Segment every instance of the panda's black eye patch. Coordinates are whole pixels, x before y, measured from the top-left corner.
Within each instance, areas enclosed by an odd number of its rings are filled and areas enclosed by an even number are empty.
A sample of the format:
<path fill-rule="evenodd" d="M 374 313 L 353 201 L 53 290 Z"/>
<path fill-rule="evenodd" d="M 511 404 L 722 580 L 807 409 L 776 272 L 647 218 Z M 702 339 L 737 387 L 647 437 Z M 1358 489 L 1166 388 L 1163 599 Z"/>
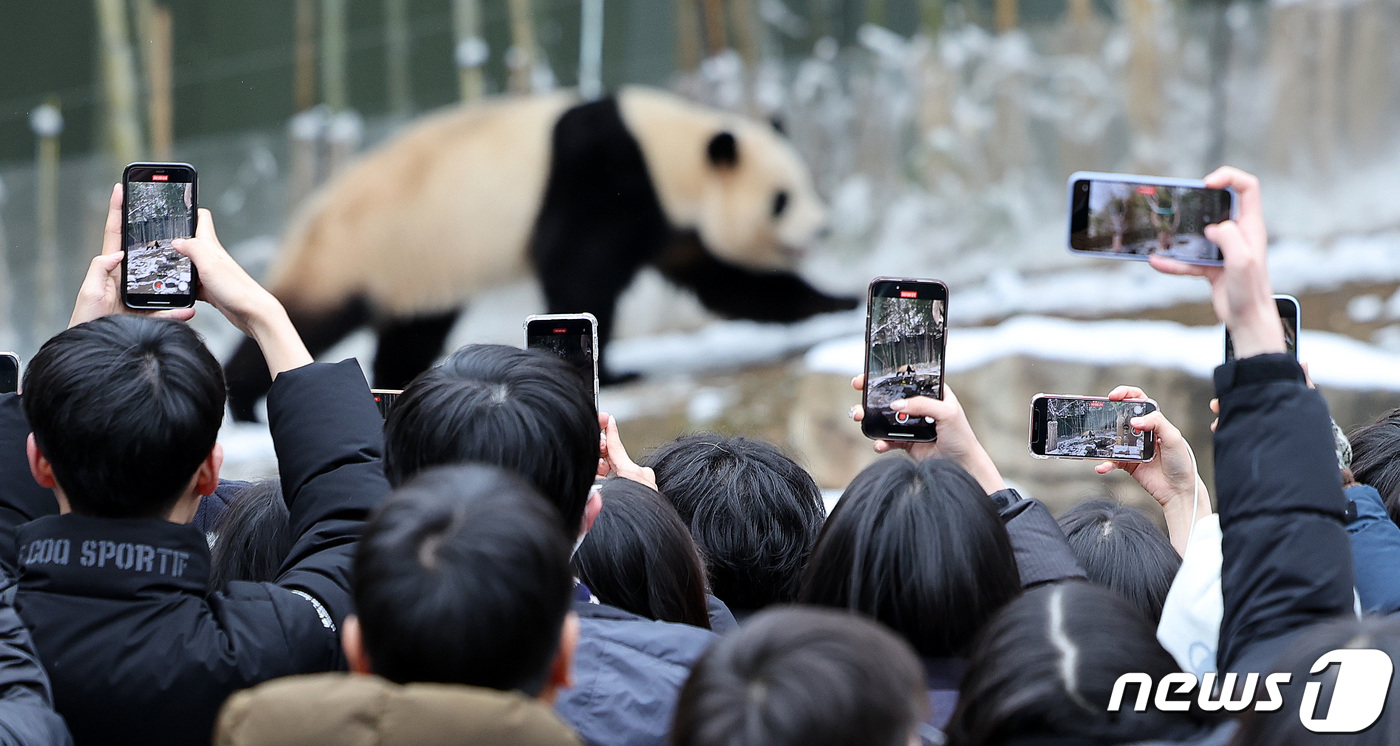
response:
<path fill-rule="evenodd" d="M 775 195 L 772 207 L 772 216 L 776 218 L 781 216 L 787 208 L 789 201 L 789 193 L 785 190 L 779 190 Z"/>

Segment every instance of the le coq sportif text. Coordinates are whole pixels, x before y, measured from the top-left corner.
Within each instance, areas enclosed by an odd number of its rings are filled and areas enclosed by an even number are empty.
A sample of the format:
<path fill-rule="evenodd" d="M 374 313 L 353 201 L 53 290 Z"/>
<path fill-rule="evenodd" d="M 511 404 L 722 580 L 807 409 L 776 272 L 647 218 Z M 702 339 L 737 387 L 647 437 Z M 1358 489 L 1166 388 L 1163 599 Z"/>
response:
<path fill-rule="evenodd" d="M 82 567 L 113 568 L 134 572 L 153 574 L 177 578 L 182 577 L 190 557 L 189 552 L 134 542 L 120 542 L 108 540 L 83 540 L 80 545 L 77 560 Z M 19 561 L 25 565 L 69 565 L 72 553 L 72 540 L 47 538 L 34 541 L 21 548 Z"/>

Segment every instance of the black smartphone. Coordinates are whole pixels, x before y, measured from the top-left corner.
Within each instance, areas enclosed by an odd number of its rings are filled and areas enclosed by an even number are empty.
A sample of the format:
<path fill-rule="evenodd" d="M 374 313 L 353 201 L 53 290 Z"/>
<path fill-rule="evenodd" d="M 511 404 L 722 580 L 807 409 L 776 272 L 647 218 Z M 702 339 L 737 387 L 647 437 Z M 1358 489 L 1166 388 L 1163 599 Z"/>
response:
<path fill-rule="evenodd" d="M 871 439 L 927 442 L 936 440 L 935 424 L 931 418 L 915 417 L 888 407 L 892 401 L 920 396 L 943 399 L 944 359 L 948 288 L 938 280 L 878 278 L 870 284 L 867 309 L 863 433 Z"/>
<path fill-rule="evenodd" d="M 592 392 L 596 410 L 599 390 L 597 320 L 591 313 L 535 315 L 527 317 L 524 326 L 526 347 L 530 349 L 545 349 L 557 355 L 575 367 L 586 382 L 591 382 Z"/>
<path fill-rule="evenodd" d="M 193 306 L 197 292 L 197 273 L 191 261 L 174 250 L 172 239 L 193 237 L 197 219 L 197 173 L 191 165 L 180 163 L 132 163 L 123 172 L 123 228 L 122 297 L 126 307 L 145 309 L 181 308 Z"/>
<path fill-rule="evenodd" d="M 1233 189 L 1209 189 L 1203 181 L 1093 172 L 1077 172 L 1069 178 L 1069 245 L 1071 252 L 1110 258 L 1147 260 L 1150 255 L 1158 254 L 1194 264 L 1219 265 L 1224 262 L 1219 247 L 1204 237 L 1205 226 L 1232 219 L 1235 201 Z"/>
<path fill-rule="evenodd" d="M 1029 450 L 1035 458 L 1085 459 L 1148 462 L 1155 457 L 1155 440 L 1151 432 L 1138 430 L 1130 426 L 1131 419 L 1151 413 L 1157 409 L 1156 403 L 1147 399 L 1115 401 L 1102 397 L 1039 394 L 1032 398 Z"/>
<path fill-rule="evenodd" d="M 1298 333 L 1301 326 L 1300 303 L 1291 295 L 1273 295 L 1283 328 L 1287 350 L 1297 361 L 1298 357 Z M 1235 353 L 1230 333 L 1227 327 L 1225 334 L 1225 358 L 1227 362 L 1235 359 Z"/>
<path fill-rule="evenodd" d="M 0 352 L 0 394 L 18 393 L 19 385 L 19 358 L 14 352 Z"/>
<path fill-rule="evenodd" d="M 402 394 L 402 390 L 378 389 L 370 389 L 382 418 L 387 419 L 395 404 L 398 397 Z"/>

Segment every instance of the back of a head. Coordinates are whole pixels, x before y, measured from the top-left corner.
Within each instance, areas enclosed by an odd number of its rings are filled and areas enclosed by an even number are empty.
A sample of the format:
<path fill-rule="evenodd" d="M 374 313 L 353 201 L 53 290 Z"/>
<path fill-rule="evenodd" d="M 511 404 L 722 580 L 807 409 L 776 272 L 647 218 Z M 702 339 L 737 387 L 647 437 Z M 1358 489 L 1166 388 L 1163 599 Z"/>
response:
<path fill-rule="evenodd" d="M 1266 712 L 1255 710 L 1247 712 L 1241 717 L 1241 725 L 1232 743 L 1236 746 L 1311 746 L 1343 742 L 1360 746 L 1379 746 L 1400 743 L 1400 688 L 1393 683 L 1393 667 L 1400 658 L 1400 618 L 1393 615 L 1338 619 L 1319 625 L 1294 641 L 1273 670 L 1292 674 L 1289 683 L 1281 688 L 1284 703 L 1281 708 Z M 1310 731 L 1302 722 L 1303 715 L 1318 719 L 1349 716 L 1337 704 L 1336 697 L 1341 696 L 1338 680 L 1344 667 L 1349 670 L 1352 709 L 1360 709 L 1362 703 L 1356 695 L 1367 691 L 1385 694 L 1377 721 L 1359 732 L 1326 733 Z M 1382 666 L 1367 666 L 1361 661 L 1342 662 L 1338 657 L 1350 651 L 1379 650 L 1391 659 L 1392 668 L 1388 673 Z M 1321 692 L 1312 711 L 1303 708 L 1305 691 L 1319 682 Z M 1316 674 L 1311 673 L 1321 658 L 1330 653 L 1335 660 Z"/>
<path fill-rule="evenodd" d="M 958 465 L 938 458 L 917 462 L 902 454 L 875 461 L 853 480 L 834 509 L 810 557 L 800 596 L 802 602 L 859 611 L 877 619 L 905 637 L 925 659 L 961 656 L 987 618 L 1020 592 L 1020 579 L 1011 543 L 999 515 L 978 483 Z"/>
<path fill-rule="evenodd" d="M 570 605 L 573 583 L 569 562 L 570 542 L 550 505 L 525 481 L 496 467 L 469 465 L 428 470 L 390 495 L 369 523 L 356 551 L 352 589 L 365 649 L 375 673 L 397 683 L 426 682 L 461 684 L 536 694 L 545 682 Z"/>
<path fill-rule="evenodd" d="M 1090 581 L 1118 592 L 1155 623 L 1160 620 L 1164 602 L 1181 563 L 1181 559 L 1163 532 L 1140 510 L 1108 500 L 1093 500 L 1074 507 L 1060 516 L 1058 523 Z"/>
<path fill-rule="evenodd" d="M 285 503 L 279 479 L 271 478 L 255 482 L 237 492 L 215 526 L 216 541 L 211 551 L 210 589 L 226 590 L 230 581 L 274 582 L 282 565 L 291 549 L 293 541 L 289 523 L 289 511 Z"/>
<path fill-rule="evenodd" d="M 1375 488 L 1384 500 L 1392 519 L 1400 515 L 1400 409 L 1395 409 L 1383 415 L 1375 421 L 1352 432 L 1349 437 L 1352 451 L 1351 471 L 1357 481 Z"/>
<path fill-rule="evenodd" d="M 757 610 L 772 604 L 791 602 L 796 596 L 802 569 L 823 522 L 825 511 L 819 488 L 804 469 L 774 445 L 741 437 L 727 438 L 714 433 L 699 433 L 679 437 L 650 454 L 644 463 L 654 469 L 660 492 L 674 505 L 694 537 L 706 561 L 712 592 L 734 610 Z"/>
<path fill-rule="evenodd" d="M 574 556 L 574 564 L 581 582 L 604 603 L 650 619 L 710 628 L 705 596 L 706 582 L 704 568 L 694 541 L 673 507 L 659 493 L 640 483 L 617 477 L 604 481 L 602 488 L 602 509 Z"/>
<path fill-rule="evenodd" d="M 854 614 L 802 607 L 788 607 L 760 613 L 712 646 L 697 663 L 679 696 L 671 737 L 671 746 L 907 746 L 926 711 L 921 668 L 908 644 L 877 624 Z"/>
<path fill-rule="evenodd" d="M 440 365 L 422 374 L 407 386 L 385 424 L 385 470 L 391 484 L 398 486 L 429 467 L 475 462 L 495 465 L 510 470 L 532 483 L 557 508 L 568 533 L 577 534 L 597 468 L 600 451 L 598 421 L 591 388 L 568 363 L 549 353 L 500 345 L 470 345 L 454 352 Z"/>
<path fill-rule="evenodd" d="M 222 369 L 195 332 L 181 322 L 117 314 L 78 325 L 48 339 L 31 361 L 24 376 L 22 404 L 40 451 L 52 465 L 54 475 L 75 513 L 101 517 L 134 518 L 164 517 L 169 512 L 215 444 L 223 416 L 226 395 Z"/>
<path fill-rule="evenodd" d="M 1154 624 L 1119 595 L 1092 583 L 1072 581 L 1029 590 L 992 617 L 972 649 L 955 712 L 948 728 L 949 743 L 963 746 L 999 744 L 1018 739 L 1065 739 L 1070 742 L 1125 743 L 1149 740 L 1169 741 L 1191 737 L 1220 718 L 1193 707 L 1187 712 L 1163 712 L 1152 707 L 1138 714 L 1129 703 L 1113 714 L 1107 710 L 1116 680 L 1125 673 L 1144 672 L 1155 682 L 1180 668 L 1157 641 Z"/>

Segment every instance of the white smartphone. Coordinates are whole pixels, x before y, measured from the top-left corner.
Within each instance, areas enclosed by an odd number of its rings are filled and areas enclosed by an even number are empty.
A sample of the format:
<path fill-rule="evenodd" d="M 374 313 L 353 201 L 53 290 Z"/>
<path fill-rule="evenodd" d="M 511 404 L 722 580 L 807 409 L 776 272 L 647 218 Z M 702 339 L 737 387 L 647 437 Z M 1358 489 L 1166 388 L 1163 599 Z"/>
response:
<path fill-rule="evenodd" d="M 599 385 L 597 319 L 591 313 L 569 314 L 530 315 L 524 322 L 525 346 L 531 349 L 544 349 L 554 353 L 577 368 L 587 381 L 591 379 L 594 404 L 597 409 Z"/>
<path fill-rule="evenodd" d="M 1161 255 L 1189 263 L 1216 266 L 1224 263 L 1219 247 L 1205 238 L 1204 227 L 1234 218 L 1237 203 L 1233 189 L 1211 189 L 1199 180 L 1094 172 L 1078 172 L 1069 177 L 1069 220 L 1068 243 L 1070 252 L 1101 257 L 1145 261 L 1152 255 Z"/>

